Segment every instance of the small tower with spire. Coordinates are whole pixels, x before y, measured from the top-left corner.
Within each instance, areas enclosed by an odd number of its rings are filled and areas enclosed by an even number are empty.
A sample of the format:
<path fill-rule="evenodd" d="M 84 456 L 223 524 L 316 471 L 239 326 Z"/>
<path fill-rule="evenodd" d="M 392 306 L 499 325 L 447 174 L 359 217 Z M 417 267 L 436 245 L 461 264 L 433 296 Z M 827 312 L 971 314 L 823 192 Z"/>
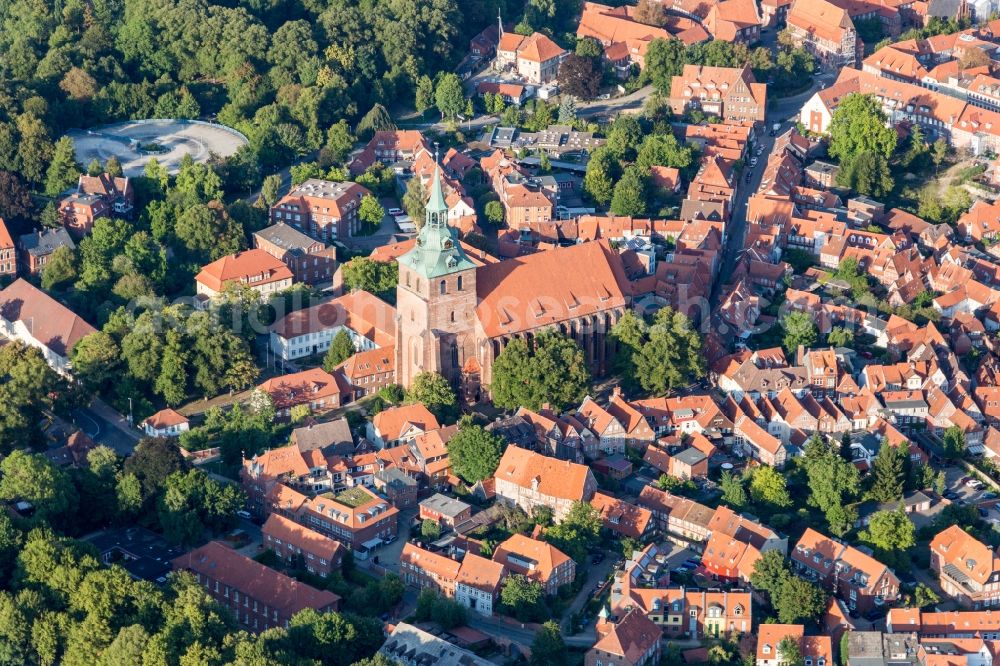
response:
<path fill-rule="evenodd" d="M 414 247 L 398 259 L 399 275 L 397 290 L 396 363 L 397 383 L 407 389 L 419 372 L 432 371 L 442 374 L 458 388 L 463 367 L 475 354 L 476 266 L 465 253 L 455 231 L 448 223 L 448 208 L 444 192 L 444 180 L 435 153 L 435 169 L 425 210 L 425 221 L 417 236 Z"/>

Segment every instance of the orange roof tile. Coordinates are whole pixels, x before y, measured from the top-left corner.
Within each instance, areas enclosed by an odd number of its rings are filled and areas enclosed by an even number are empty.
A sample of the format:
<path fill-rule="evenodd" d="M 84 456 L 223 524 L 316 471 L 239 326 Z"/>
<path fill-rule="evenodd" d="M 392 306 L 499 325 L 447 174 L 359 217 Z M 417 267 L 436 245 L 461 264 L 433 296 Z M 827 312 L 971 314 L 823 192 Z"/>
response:
<path fill-rule="evenodd" d="M 385 439 L 394 440 L 402 436 L 410 426 L 414 426 L 423 431 L 435 430 L 441 427 L 436 418 L 422 403 L 413 403 L 384 410 L 375 415 L 373 419 L 373 426 Z"/>
<path fill-rule="evenodd" d="M 571 500 L 584 500 L 590 471 L 587 466 L 549 457 L 515 446 L 509 446 L 504 452 L 494 476 L 495 480 L 510 482 L 522 488 L 532 489 L 533 482 L 537 481 L 537 492 L 547 496 Z"/>
<path fill-rule="evenodd" d="M 285 280 L 293 280 L 293 274 L 286 264 L 261 249 L 252 249 L 223 257 L 203 267 L 195 280 L 216 292 L 222 292 L 228 283 L 246 281 L 252 277 L 263 276 L 262 280 L 254 282 L 254 286 Z"/>

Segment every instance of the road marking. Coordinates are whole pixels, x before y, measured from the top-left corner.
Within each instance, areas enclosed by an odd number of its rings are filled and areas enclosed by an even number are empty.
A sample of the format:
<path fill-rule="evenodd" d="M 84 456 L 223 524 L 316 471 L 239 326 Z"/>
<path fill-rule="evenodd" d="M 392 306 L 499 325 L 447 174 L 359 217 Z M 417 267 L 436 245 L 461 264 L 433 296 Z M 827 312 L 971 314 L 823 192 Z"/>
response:
<path fill-rule="evenodd" d="M 89 421 L 93 424 L 96 429 L 95 433 L 90 433 L 85 430 L 85 432 L 92 440 L 99 436 L 101 431 L 99 423 L 95 420 L 81 411 L 78 410 L 76 413 L 77 418 L 83 418 Z"/>

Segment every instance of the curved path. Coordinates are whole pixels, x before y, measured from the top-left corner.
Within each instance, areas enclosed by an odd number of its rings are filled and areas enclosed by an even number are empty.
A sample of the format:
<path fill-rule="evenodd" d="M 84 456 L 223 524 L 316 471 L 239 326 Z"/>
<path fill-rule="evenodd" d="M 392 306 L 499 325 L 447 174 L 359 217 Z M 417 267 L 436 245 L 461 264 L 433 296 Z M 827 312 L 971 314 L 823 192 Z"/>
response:
<path fill-rule="evenodd" d="M 74 142 L 78 162 L 85 165 L 96 159 L 103 163 L 114 154 L 121 161 L 125 175 L 132 176 L 140 175 L 149 159 L 155 159 L 171 173 L 176 173 L 183 157 L 188 154 L 197 162 L 206 162 L 212 154 L 225 157 L 233 154 L 248 141 L 243 135 L 225 126 L 195 121 L 173 120 L 142 120 L 95 127 L 85 130 L 72 130 L 67 133 Z M 147 152 L 140 149 L 145 144 L 155 144 L 161 148 L 161 152 Z"/>

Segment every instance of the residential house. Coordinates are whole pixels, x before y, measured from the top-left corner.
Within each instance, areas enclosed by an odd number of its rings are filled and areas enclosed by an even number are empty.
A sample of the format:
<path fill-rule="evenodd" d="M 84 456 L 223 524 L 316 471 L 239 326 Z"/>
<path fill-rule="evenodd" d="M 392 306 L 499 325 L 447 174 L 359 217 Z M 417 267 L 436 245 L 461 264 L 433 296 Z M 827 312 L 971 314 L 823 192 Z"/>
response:
<path fill-rule="evenodd" d="M 491 616 L 498 600 L 502 583 L 507 574 L 505 567 L 501 563 L 492 561 L 471 552 L 467 552 L 464 557 L 456 579 L 455 590 L 455 600 L 468 608 L 486 616 Z"/>
<path fill-rule="evenodd" d="M 748 64 L 741 68 L 714 67 L 695 65 L 685 65 L 681 75 L 672 77 L 670 103 L 674 114 L 681 115 L 692 109 L 700 110 L 707 115 L 719 117 L 731 122 L 763 122 L 766 110 L 766 84 L 756 83 Z"/>
<path fill-rule="evenodd" d="M 357 234 L 362 223 L 358 215 L 362 198 L 373 195 L 367 188 L 352 182 L 335 182 L 316 179 L 310 179 L 294 188 L 271 207 L 270 216 L 272 223 L 286 223 L 321 241 L 329 242 L 346 239 Z"/>
<path fill-rule="evenodd" d="M 830 0 L 793 0 L 787 16 L 787 30 L 793 41 L 807 50 L 826 68 L 833 69 L 854 66 L 858 55 L 858 41 L 857 32 L 848 10 Z"/>
<path fill-rule="evenodd" d="M 931 567 L 938 575 L 942 590 L 964 606 L 976 609 L 987 608 L 1000 604 L 1000 558 L 990 546 L 981 542 L 957 525 L 951 525 L 937 534 L 930 543 Z"/>
<path fill-rule="evenodd" d="M 325 353 L 338 333 L 342 331 L 350 338 L 357 352 L 380 348 L 387 349 L 392 348 L 395 342 L 396 324 L 396 309 L 369 292 L 357 290 L 317 305 L 289 313 L 270 327 L 270 347 L 272 352 L 281 359 L 287 361 Z"/>
<path fill-rule="evenodd" d="M 456 584 L 461 566 L 461 562 L 444 555 L 430 551 L 412 543 L 408 542 L 404 546 L 400 556 L 400 566 L 401 576 L 404 582 L 419 589 L 432 589 L 445 598 L 454 598 Z"/>
<path fill-rule="evenodd" d="M 358 351 L 339 365 L 335 371 L 349 388 L 353 400 L 378 393 L 382 388 L 395 384 L 395 350 L 394 346 Z"/>
<path fill-rule="evenodd" d="M 736 638 L 753 630 L 751 593 L 740 590 L 723 591 L 676 588 L 648 588 L 635 586 L 627 582 L 612 591 L 611 602 L 613 612 L 627 613 L 635 608 L 641 609 L 648 619 L 660 626 L 665 638 L 686 638 L 699 639 L 724 636 Z"/>
<path fill-rule="evenodd" d="M 59 201 L 58 208 L 60 220 L 67 230 L 78 238 L 90 232 L 96 219 L 103 217 L 115 217 L 126 218 L 130 217 L 134 206 L 134 192 L 129 178 L 112 176 L 108 173 L 102 173 L 95 176 L 81 174 L 75 192 Z"/>
<path fill-rule="evenodd" d="M 257 292 L 264 300 L 292 286 L 294 277 L 290 269 L 280 260 L 260 249 L 252 249 L 225 256 L 203 267 L 196 277 L 196 290 L 198 297 L 205 299 L 215 298 L 233 288 L 244 288 Z"/>
<path fill-rule="evenodd" d="M 596 492 L 590 502 L 593 507 L 599 512 L 604 527 L 621 536 L 639 540 L 652 531 L 654 525 L 653 514 L 649 509 L 632 504 L 623 500 L 601 492 Z"/>
<path fill-rule="evenodd" d="M 511 446 L 506 449 L 494 474 L 495 491 L 498 501 L 514 506 L 519 506 L 531 516 L 537 506 L 547 506 L 552 510 L 554 521 L 559 522 L 566 517 L 574 502 L 589 501 L 597 490 L 596 480 L 588 467 L 538 454 L 521 448 Z"/>
<path fill-rule="evenodd" d="M 492 666 L 492 662 L 441 637 L 404 622 L 398 622 L 393 628 L 379 650 L 379 654 L 385 657 L 389 663 L 397 663 L 403 666 L 423 666 L 431 663 L 437 666 Z"/>
<path fill-rule="evenodd" d="M 610 622 L 604 607 L 596 627 L 598 639 L 586 654 L 584 660 L 585 666 L 645 666 L 658 664 L 660 659 L 662 631 L 660 627 L 647 618 L 640 608 L 635 608 L 627 613 L 617 622 Z"/>
<path fill-rule="evenodd" d="M 883 606 L 896 600 L 899 595 L 899 579 L 891 569 L 853 546 L 848 546 L 808 527 L 791 554 L 794 568 L 808 579 L 817 583 L 845 602 L 849 608 L 864 613 L 877 606 Z"/>
<path fill-rule="evenodd" d="M 376 132 L 366 146 L 352 161 L 349 166 L 350 174 L 357 175 L 363 173 L 369 168 L 377 163 L 387 166 L 392 166 L 399 162 L 411 162 L 423 152 L 432 153 L 433 149 L 419 130 L 383 130 Z"/>
<path fill-rule="evenodd" d="M 17 275 L 18 265 L 17 249 L 4 220 L 0 216 L 0 278 Z"/>
<path fill-rule="evenodd" d="M 831 635 L 805 636 L 803 624 L 775 624 L 767 623 L 760 625 L 757 639 L 756 666 L 780 666 L 788 661 L 781 651 L 781 644 L 789 638 L 797 645 L 802 663 L 806 666 L 834 666 Z"/>
<path fill-rule="evenodd" d="M 50 367 L 60 374 L 69 375 L 72 370 L 70 359 L 73 348 L 79 341 L 97 330 L 73 312 L 44 292 L 20 277 L 0 292 L 0 333 L 5 337 L 39 349 Z"/>
<path fill-rule="evenodd" d="M 421 402 L 389 408 L 380 412 L 366 425 L 368 439 L 372 441 L 378 448 L 383 448 L 397 444 L 410 442 L 420 435 L 432 430 L 436 430 L 441 427 L 436 418 Z"/>
<path fill-rule="evenodd" d="M 600 449 L 605 455 L 624 454 L 625 450 L 625 428 L 609 411 L 602 407 L 588 395 L 577 410 L 576 415 L 591 431 L 597 435 L 600 441 Z"/>
<path fill-rule="evenodd" d="M 444 527 L 454 530 L 456 526 L 470 519 L 472 515 L 472 506 L 457 499 L 448 497 L 437 492 L 419 503 L 419 519 L 424 520 L 431 520 Z"/>
<path fill-rule="evenodd" d="M 180 434 L 189 430 L 190 424 L 187 418 L 171 408 L 166 408 L 154 414 L 146 419 L 140 424 L 144 431 L 147 437 L 178 437 Z"/>
<path fill-rule="evenodd" d="M 493 553 L 493 561 L 502 564 L 509 573 L 522 575 L 542 586 L 548 596 L 555 595 L 561 587 L 569 585 L 574 581 L 576 573 L 576 565 L 574 560 L 547 542 L 516 533 L 496 546 Z"/>
<path fill-rule="evenodd" d="M 339 493 L 327 492 L 311 497 L 306 497 L 286 486 L 268 494 L 271 502 L 268 511 L 280 514 L 340 542 L 352 550 L 358 558 L 365 559 L 372 549 L 397 535 L 398 509 L 372 490 L 359 484 Z"/>
<path fill-rule="evenodd" d="M 309 413 L 319 414 L 341 406 L 345 389 L 334 375 L 329 374 L 320 367 L 268 379 L 257 388 L 269 395 L 273 402 L 278 417 L 290 418 L 292 409 L 299 406 L 306 406 Z"/>
<path fill-rule="evenodd" d="M 520 78 L 531 84 L 538 85 L 549 83 L 557 78 L 560 64 L 568 53 L 544 34 L 536 32 L 527 37 L 513 33 L 501 33 L 497 50 L 496 65 L 497 69 L 512 68 Z"/>
<path fill-rule="evenodd" d="M 71 250 L 75 250 L 76 246 L 66 228 L 59 227 L 41 230 L 18 237 L 17 252 L 22 270 L 32 276 L 40 276 L 44 267 L 55 250 L 63 246 Z M 9 258 L 9 251 L 3 255 Z"/>

